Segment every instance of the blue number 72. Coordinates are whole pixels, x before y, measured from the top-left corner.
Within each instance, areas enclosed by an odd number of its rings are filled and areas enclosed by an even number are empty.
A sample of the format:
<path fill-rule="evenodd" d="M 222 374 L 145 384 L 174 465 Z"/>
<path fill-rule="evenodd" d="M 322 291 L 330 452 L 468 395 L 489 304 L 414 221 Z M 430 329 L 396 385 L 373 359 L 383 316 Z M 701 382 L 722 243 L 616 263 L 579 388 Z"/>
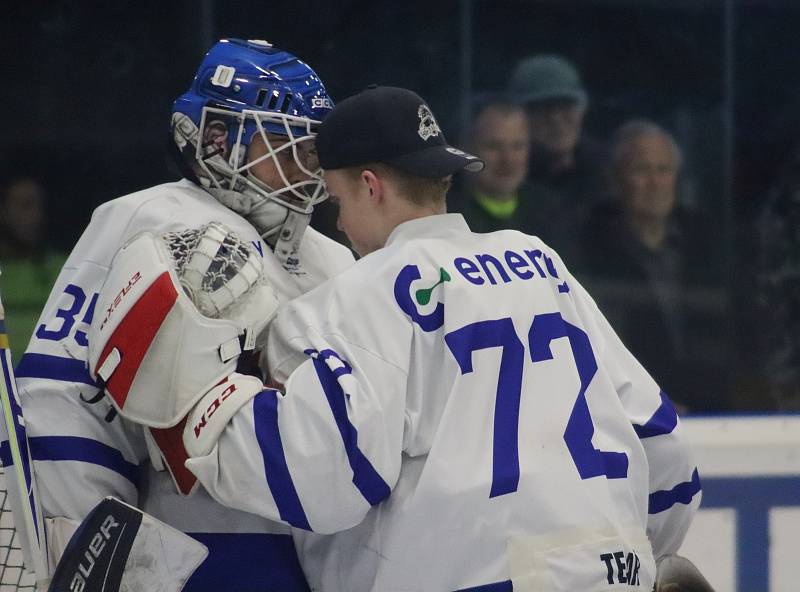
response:
<path fill-rule="evenodd" d="M 511 317 L 472 323 L 445 335 L 445 340 L 463 375 L 473 372 L 472 353 L 479 350 L 498 347 L 502 349 L 496 396 L 493 430 L 493 471 L 490 498 L 516 491 L 520 481 L 518 439 L 521 388 L 525 358 L 525 348 L 516 331 Z M 528 344 L 531 362 L 536 363 L 552 359 L 551 341 L 564 337 L 568 338 L 580 380 L 580 388 L 565 430 L 564 439 L 581 479 L 603 476 L 613 479 L 627 477 L 628 459 L 624 453 L 602 451 L 594 447 L 591 441 L 594 431 L 594 427 L 585 396 L 586 391 L 597 370 L 597 365 L 588 336 L 583 330 L 564 320 L 559 312 L 535 315 L 528 333 Z"/>

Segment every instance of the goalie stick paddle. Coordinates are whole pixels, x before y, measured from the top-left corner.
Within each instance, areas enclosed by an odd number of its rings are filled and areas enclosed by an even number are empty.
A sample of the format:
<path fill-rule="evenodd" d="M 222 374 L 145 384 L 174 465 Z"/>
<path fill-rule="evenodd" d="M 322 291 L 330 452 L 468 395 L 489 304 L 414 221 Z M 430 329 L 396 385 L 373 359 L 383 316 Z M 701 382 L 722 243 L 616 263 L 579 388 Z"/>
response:
<path fill-rule="evenodd" d="M 48 592 L 75 591 L 73 592 L 115 592 L 119 590 L 125 565 L 142 520 L 142 513 L 135 509 L 110 498 L 105 498 L 86 517 L 71 538 L 54 573 Z"/>
<path fill-rule="evenodd" d="M 5 312 L 0 298 L 0 365 L 2 372 L 0 378 L 0 407 L 2 407 L 2 421 L 0 421 L 0 456 L 4 469 L 8 499 L 21 542 L 26 570 L 35 574 L 39 585 L 46 583 L 48 576 L 44 522 L 36 487 L 32 459 L 26 433 L 25 423 L 15 380 L 9 343 L 5 327 Z"/>
<path fill-rule="evenodd" d="M 106 497 L 88 514 L 71 538 L 54 573 L 49 592 L 117 592 L 121 590 L 139 590 L 151 592 L 179 592 L 207 555 L 206 547 L 194 539 L 135 508 L 112 497 Z"/>

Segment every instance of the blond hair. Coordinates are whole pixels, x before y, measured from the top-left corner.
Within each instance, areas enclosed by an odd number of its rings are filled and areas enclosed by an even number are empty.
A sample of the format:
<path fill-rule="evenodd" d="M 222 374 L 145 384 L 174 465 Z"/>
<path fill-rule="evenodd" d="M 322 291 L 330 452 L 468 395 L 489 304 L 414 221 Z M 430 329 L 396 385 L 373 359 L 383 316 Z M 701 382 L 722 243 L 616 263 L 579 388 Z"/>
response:
<path fill-rule="evenodd" d="M 346 173 L 350 179 L 356 181 L 364 170 L 371 170 L 379 176 L 395 186 L 399 194 L 414 204 L 420 206 L 443 204 L 451 183 L 451 176 L 440 178 L 430 178 L 422 177 L 408 173 L 388 164 L 377 162 L 346 168 Z"/>

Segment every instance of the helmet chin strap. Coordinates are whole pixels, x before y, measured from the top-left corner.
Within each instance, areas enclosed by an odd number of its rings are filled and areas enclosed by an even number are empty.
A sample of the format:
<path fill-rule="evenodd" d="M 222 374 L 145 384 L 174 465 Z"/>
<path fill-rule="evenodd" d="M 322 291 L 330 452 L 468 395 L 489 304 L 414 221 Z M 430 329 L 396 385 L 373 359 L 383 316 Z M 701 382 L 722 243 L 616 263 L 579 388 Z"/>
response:
<path fill-rule="evenodd" d="M 297 266 L 297 261 L 291 261 L 295 256 L 299 248 L 304 232 L 310 221 L 310 214 L 301 213 L 289 209 L 278 203 L 271 200 L 264 200 L 254 206 L 245 218 L 256 228 L 263 238 L 273 249 L 275 254 L 285 268 L 290 269 Z"/>
<path fill-rule="evenodd" d="M 287 270 L 296 269 L 298 262 L 296 254 L 300 246 L 301 240 L 310 221 L 310 214 L 306 214 L 290 210 L 284 208 L 287 213 L 284 221 L 276 238 L 273 248 L 276 256 Z"/>
<path fill-rule="evenodd" d="M 219 202 L 239 214 L 254 226 L 264 240 L 272 249 L 283 266 L 288 270 L 296 267 L 297 263 L 291 260 L 299 248 L 303 234 L 310 221 L 310 215 L 294 211 L 247 188 L 241 192 L 213 187 L 207 189 Z"/>

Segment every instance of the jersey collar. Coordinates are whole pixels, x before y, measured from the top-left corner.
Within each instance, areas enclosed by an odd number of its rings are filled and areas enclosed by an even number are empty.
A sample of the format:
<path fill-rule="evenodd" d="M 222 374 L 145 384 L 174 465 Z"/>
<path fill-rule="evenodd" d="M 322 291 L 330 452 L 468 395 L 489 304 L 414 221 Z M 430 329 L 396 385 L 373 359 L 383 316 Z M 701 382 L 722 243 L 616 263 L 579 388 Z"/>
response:
<path fill-rule="evenodd" d="M 414 219 L 401 223 L 389 234 L 385 247 L 397 242 L 405 242 L 418 238 L 438 238 L 456 232 L 460 233 L 471 232 L 463 216 L 458 213 L 447 213 L 449 214 L 432 215 Z"/>

